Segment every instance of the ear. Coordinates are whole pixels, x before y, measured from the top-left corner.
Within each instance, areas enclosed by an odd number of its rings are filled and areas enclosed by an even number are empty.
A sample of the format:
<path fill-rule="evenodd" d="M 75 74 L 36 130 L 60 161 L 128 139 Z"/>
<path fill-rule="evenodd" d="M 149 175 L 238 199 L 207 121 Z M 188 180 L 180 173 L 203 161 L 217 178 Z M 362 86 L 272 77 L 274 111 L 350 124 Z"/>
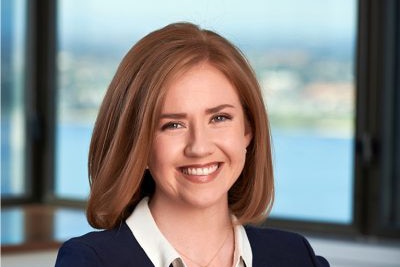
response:
<path fill-rule="evenodd" d="M 246 148 L 248 147 L 253 138 L 253 131 L 251 126 L 247 119 L 245 121 L 245 131 L 244 135 L 245 139 Z"/>

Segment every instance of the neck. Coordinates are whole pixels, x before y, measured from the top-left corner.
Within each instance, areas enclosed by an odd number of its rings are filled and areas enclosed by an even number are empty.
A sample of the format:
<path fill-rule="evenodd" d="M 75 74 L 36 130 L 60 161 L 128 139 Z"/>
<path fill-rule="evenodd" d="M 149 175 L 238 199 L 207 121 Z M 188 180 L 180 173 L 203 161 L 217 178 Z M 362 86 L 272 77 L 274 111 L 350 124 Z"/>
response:
<path fill-rule="evenodd" d="M 219 204 L 208 207 L 198 207 L 170 201 L 163 199 L 161 201 L 154 196 L 149 203 L 150 210 L 155 221 L 160 230 L 166 238 L 176 250 L 183 258 L 187 266 L 223 266 L 232 265 L 234 246 L 234 233 L 230 214 L 227 201 L 219 201 Z"/>
<path fill-rule="evenodd" d="M 229 210 L 227 201 L 222 201 L 215 205 L 208 207 L 197 207 L 179 202 L 163 200 L 162 201 L 156 198 L 152 198 L 149 205 L 152 215 L 161 231 L 166 235 L 171 231 L 175 235 L 180 233 L 184 235 L 186 231 L 190 235 L 197 233 L 201 236 L 206 233 L 214 235 L 225 234 L 224 228 L 231 227 L 231 215 Z"/>

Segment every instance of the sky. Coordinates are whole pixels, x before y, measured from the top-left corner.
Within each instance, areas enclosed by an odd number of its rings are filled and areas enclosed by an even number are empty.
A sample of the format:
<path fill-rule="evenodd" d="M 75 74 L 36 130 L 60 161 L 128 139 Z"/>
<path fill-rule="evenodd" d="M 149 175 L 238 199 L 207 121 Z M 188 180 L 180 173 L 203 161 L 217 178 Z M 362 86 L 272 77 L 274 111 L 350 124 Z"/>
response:
<path fill-rule="evenodd" d="M 146 34 L 167 24 L 178 21 L 189 21 L 198 24 L 202 27 L 215 30 L 234 42 L 241 42 L 245 39 L 249 42 L 260 41 L 270 42 L 279 41 L 288 41 L 295 42 L 300 40 L 309 42 L 350 40 L 354 39 L 356 20 L 356 0 L 232 0 L 206 0 L 202 1 L 184 0 L 157 1 L 99 0 L 59 0 L 58 10 L 60 35 L 60 43 L 68 44 L 72 39 L 76 42 L 95 42 L 116 45 L 123 43 L 132 43 Z"/>

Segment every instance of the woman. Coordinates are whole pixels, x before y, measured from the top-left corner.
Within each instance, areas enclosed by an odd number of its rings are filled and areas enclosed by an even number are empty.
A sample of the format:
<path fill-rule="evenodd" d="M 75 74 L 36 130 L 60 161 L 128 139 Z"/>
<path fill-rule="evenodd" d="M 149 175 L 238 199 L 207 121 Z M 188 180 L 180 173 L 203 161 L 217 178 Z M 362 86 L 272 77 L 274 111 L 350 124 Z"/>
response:
<path fill-rule="evenodd" d="M 138 42 L 126 55 L 109 87 L 103 102 L 94 128 L 89 155 L 89 170 L 91 189 L 87 211 L 88 222 L 94 227 L 107 230 L 92 233 L 67 241 L 59 251 L 56 266 L 195 266 L 329 266 L 325 259 L 315 256 L 308 242 L 301 236 L 283 231 L 263 229 L 248 225 L 261 222 L 268 215 L 273 203 L 273 177 L 270 138 L 268 120 L 259 85 L 251 68 L 242 54 L 228 41 L 212 31 L 202 30 L 190 23 L 175 23 L 151 33 Z"/>

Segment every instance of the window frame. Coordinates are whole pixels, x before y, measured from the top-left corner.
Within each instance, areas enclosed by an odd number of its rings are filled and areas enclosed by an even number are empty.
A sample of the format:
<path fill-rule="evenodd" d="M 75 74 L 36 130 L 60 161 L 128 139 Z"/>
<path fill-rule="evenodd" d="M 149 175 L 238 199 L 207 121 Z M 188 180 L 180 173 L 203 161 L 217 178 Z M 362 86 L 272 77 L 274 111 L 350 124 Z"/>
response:
<path fill-rule="evenodd" d="M 400 92 L 396 89 L 400 87 L 400 4 L 395 0 L 376 1 L 372 0 L 358 0 L 358 21 L 356 55 L 356 81 L 356 114 L 355 153 L 353 203 L 353 223 L 346 225 L 316 222 L 309 222 L 294 220 L 270 219 L 264 225 L 289 229 L 313 234 L 317 233 L 321 234 L 358 237 L 378 236 L 384 238 L 400 238 L 400 196 L 394 192 L 400 192 L 400 143 L 396 136 L 400 136 Z M 384 197 L 389 193 L 391 197 Z"/>
<path fill-rule="evenodd" d="M 289 229 L 310 234 L 341 235 L 346 237 L 373 236 L 400 238 L 400 197 L 394 193 L 400 191 L 400 166 L 395 162 L 400 162 L 400 142 L 396 136 L 400 136 L 400 93 L 395 89 L 400 87 L 400 10 L 400 4 L 395 0 L 358 0 L 358 21 L 355 64 L 356 68 L 356 99 L 354 163 L 353 222 L 348 225 L 331 223 L 270 218 L 262 225 Z M 47 203 L 59 205 L 85 207 L 85 202 L 72 199 L 62 199 L 55 196 L 55 143 L 57 100 L 56 60 L 57 46 L 57 1 L 44 0 L 42 1 L 27 1 L 27 65 L 26 90 L 26 167 L 27 183 L 31 190 L 29 196 L 18 198 L 2 198 L 2 206 L 18 205 L 28 203 Z M 383 197 L 389 192 L 390 198 Z"/>

